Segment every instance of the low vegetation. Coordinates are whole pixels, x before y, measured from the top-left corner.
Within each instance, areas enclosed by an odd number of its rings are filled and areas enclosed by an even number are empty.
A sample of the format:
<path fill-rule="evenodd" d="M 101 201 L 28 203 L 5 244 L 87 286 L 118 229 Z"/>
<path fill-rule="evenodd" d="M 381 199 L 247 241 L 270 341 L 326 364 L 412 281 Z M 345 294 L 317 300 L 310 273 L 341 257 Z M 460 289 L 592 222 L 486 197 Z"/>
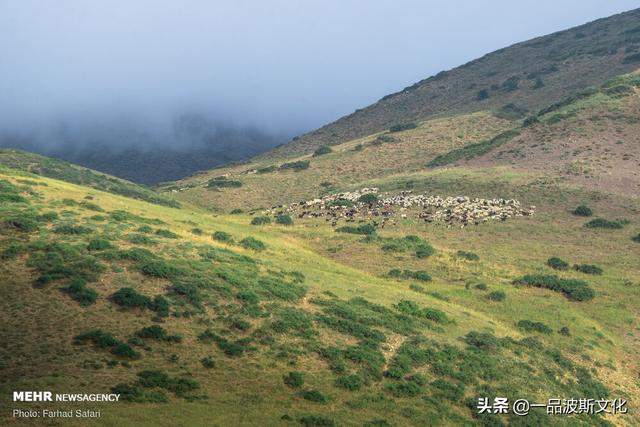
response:
<path fill-rule="evenodd" d="M 593 299 L 595 296 L 595 291 L 587 284 L 589 283 L 576 279 L 566 279 L 553 275 L 526 275 L 514 281 L 514 284 L 544 288 L 563 293 L 568 299 L 576 301 L 587 301 Z"/>

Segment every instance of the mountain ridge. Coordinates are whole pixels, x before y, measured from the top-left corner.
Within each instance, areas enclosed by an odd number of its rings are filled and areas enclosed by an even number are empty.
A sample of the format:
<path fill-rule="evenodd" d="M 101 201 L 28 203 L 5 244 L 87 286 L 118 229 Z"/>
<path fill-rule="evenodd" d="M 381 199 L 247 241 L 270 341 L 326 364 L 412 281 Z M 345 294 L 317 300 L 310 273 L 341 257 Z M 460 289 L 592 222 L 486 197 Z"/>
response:
<path fill-rule="evenodd" d="M 380 131 L 393 125 L 446 115 L 500 108 L 512 103 L 529 112 L 542 108 L 590 85 L 598 86 L 611 77 L 631 71 L 640 64 L 640 56 L 637 52 L 640 44 L 640 9 L 636 9 L 515 44 L 490 53 L 457 67 L 422 80 L 402 90 L 384 97 L 375 103 L 299 137 L 259 157 L 264 158 L 288 157 L 308 153 L 325 144 L 331 145 Z"/>

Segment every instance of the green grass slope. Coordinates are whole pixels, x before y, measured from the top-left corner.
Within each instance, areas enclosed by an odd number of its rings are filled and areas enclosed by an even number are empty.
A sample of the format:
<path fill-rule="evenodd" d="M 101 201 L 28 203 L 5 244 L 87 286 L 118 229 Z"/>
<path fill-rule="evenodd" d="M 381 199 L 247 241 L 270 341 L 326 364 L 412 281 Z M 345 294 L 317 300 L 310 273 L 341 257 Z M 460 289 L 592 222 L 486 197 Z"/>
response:
<path fill-rule="evenodd" d="M 0 165 L 7 167 L 24 171 L 34 174 L 57 179 L 105 191 L 162 205 L 178 207 L 179 203 L 152 190 L 143 186 L 118 178 L 60 160 L 24 151 L 12 149 L 0 149 Z"/>
<path fill-rule="evenodd" d="M 575 184 L 585 189 L 636 195 L 640 189 L 640 147 L 636 141 L 640 126 L 639 75 L 637 71 L 609 79 L 599 87 L 590 87 L 514 121 L 499 117 L 487 111 L 421 121 L 408 129 L 380 132 L 333 146 L 325 146 L 313 154 L 281 160 L 258 158 L 245 164 L 211 170 L 164 187 L 162 191 L 173 191 L 176 198 L 216 210 L 229 212 L 234 209 L 250 210 L 307 200 L 336 191 L 366 187 L 368 182 L 444 168 L 473 166 L 491 169 L 503 166 L 517 169 L 516 173 Z M 497 197 L 505 196 L 489 188 L 489 193 L 477 195 Z M 404 189 L 412 189 L 409 183 Z"/>
<path fill-rule="evenodd" d="M 583 190 L 508 169 L 441 169 L 367 180 L 389 191 L 410 187 L 423 191 L 500 192 L 538 203 L 536 216 L 460 229 L 406 219 L 367 238 L 336 232 L 322 219 L 294 219 L 293 224 L 250 225 L 251 215 L 215 215 L 189 205 L 175 209 L 44 177 L 35 178 L 7 168 L 0 170 L 0 341 L 0 397 L 3 407 L 10 407 L 11 390 L 41 390 L 121 393 L 124 400 L 119 404 L 89 405 L 102 410 L 101 425 L 439 425 L 525 423 L 530 424 L 637 424 L 639 350 L 640 270 L 637 264 L 640 207 L 637 200 Z M 613 417 L 550 418 L 536 410 L 527 418 L 477 414 L 473 408 L 477 397 L 501 396 L 542 401 L 552 397 L 622 397 L 629 400 L 632 413 Z M 578 204 L 587 204 L 597 216 L 609 220 L 625 219 L 619 229 L 584 227 L 589 219 L 570 213 Z M 428 258 L 418 258 L 405 243 L 412 234 L 435 248 Z M 576 265 L 594 265 L 603 271 L 595 275 L 547 261 L 552 256 Z M 573 299 L 569 286 L 592 290 L 588 297 Z M 85 426 L 79 419 L 63 423 Z M 388 274 L 394 269 L 413 273 Z M 22 404 L 37 409 L 41 404 Z"/>
<path fill-rule="evenodd" d="M 267 154 L 267 158 L 281 158 L 310 153 L 323 144 L 335 144 L 385 130 L 395 125 L 425 120 L 433 117 L 487 110 L 495 110 L 511 116 L 537 110 L 591 85 L 598 86 L 611 77 L 637 68 L 640 63 L 640 24 L 640 10 L 636 9 L 569 29 L 506 47 L 451 70 L 445 71 L 421 81 L 397 93 L 386 96 L 376 103 L 302 136 Z"/>

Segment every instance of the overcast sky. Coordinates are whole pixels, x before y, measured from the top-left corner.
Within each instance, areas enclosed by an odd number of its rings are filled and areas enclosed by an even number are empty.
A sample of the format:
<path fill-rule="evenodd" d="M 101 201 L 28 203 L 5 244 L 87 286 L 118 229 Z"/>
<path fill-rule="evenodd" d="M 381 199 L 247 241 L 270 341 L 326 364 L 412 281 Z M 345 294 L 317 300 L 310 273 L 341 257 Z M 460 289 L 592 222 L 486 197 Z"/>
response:
<path fill-rule="evenodd" d="M 120 0 L 98 1 L 76 0 L 0 0 L 0 126 L 26 126 L 62 118 L 71 123 L 94 117 L 126 116 L 157 124 L 182 111 L 204 111 L 218 119 L 241 124 L 254 124 L 275 132 L 295 133 L 315 128 L 444 69 L 448 69 L 507 45 L 638 7 L 638 1 L 614 0 L 537 0 L 415 1 L 389 0 L 289 1 L 257 0 Z"/>

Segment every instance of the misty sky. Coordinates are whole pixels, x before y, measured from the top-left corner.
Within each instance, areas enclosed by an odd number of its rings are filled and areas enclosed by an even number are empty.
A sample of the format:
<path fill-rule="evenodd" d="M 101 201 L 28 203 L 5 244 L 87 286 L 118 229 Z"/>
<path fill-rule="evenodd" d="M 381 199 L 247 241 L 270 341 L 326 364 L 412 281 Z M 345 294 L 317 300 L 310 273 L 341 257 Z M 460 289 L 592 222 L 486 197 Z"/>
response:
<path fill-rule="evenodd" d="M 451 68 L 498 48 L 637 7 L 637 1 L 618 0 L 456 1 L 353 1 L 131 0 L 88 1 L 84 0 L 0 0 L 0 128 L 38 126 L 60 118 L 72 123 L 107 117 L 125 117 L 155 126 L 184 111 L 202 111 L 214 118 L 242 125 L 256 125 L 272 132 L 294 134 L 326 123 L 441 70 Z"/>

